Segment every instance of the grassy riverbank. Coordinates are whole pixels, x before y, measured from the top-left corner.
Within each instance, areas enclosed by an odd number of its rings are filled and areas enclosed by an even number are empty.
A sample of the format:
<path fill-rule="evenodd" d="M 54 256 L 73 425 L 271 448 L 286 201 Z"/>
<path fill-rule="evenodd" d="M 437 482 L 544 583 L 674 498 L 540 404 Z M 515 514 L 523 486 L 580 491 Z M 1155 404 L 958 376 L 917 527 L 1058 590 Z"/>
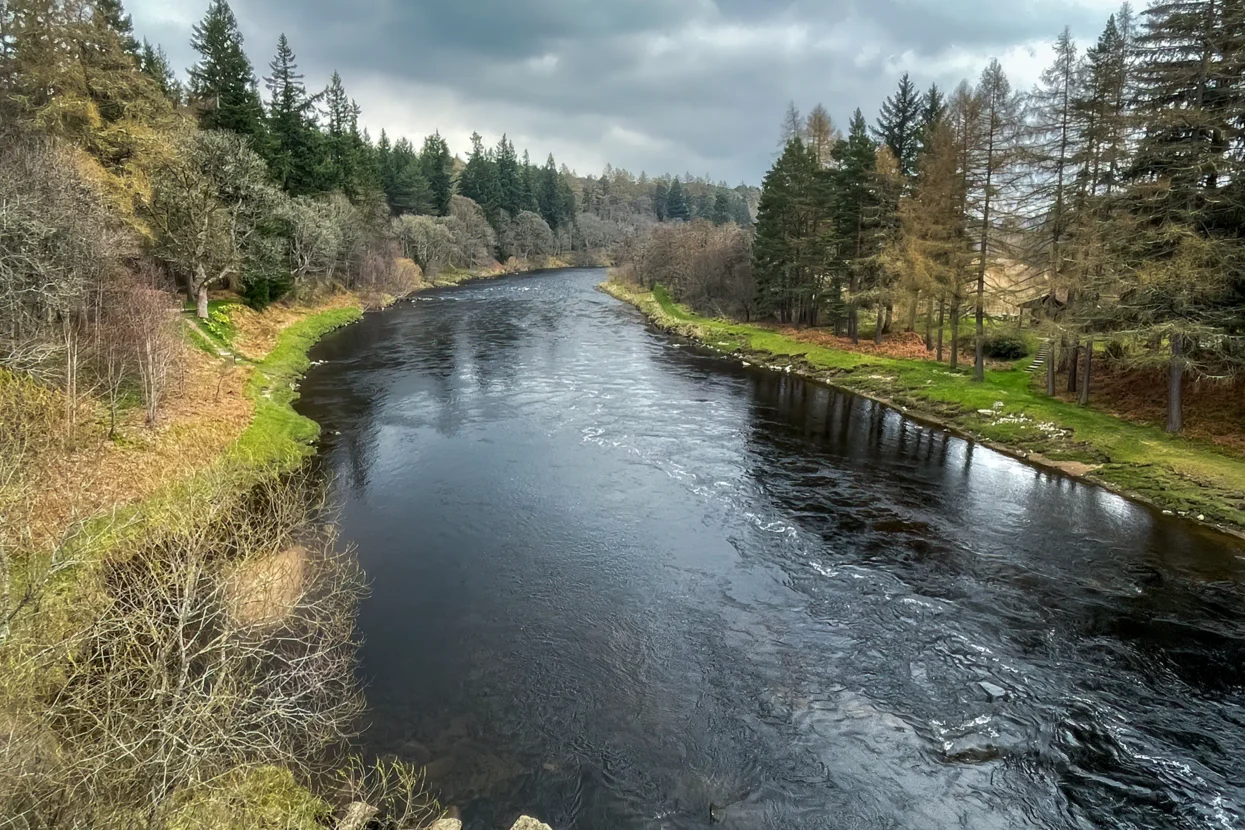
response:
<path fill-rule="evenodd" d="M 970 369 L 954 371 L 933 361 L 900 359 L 841 350 L 805 342 L 765 327 L 702 317 L 674 302 L 660 286 L 654 292 L 613 279 L 601 287 L 608 293 L 639 308 L 658 327 L 740 357 L 747 362 L 790 371 L 883 401 L 909 414 L 1020 457 L 1096 483 L 1167 510 L 1236 532 L 1245 531 L 1245 460 L 1227 454 L 1214 446 L 1168 435 L 1156 427 L 1137 424 L 1097 411 L 1047 397 L 1033 386 L 1033 378 L 1018 365 L 987 370 L 985 383 L 973 383 Z"/>
<path fill-rule="evenodd" d="M 30 755 L 55 746 L 57 762 L 33 781 L 69 800 L 65 781 L 82 778 L 77 766 L 103 743 L 124 744 L 110 735 L 62 735 L 64 719 L 50 710 L 65 697 L 62 683 L 102 688 L 89 717 L 111 728 L 129 703 L 141 703 L 144 682 L 152 682 L 157 699 L 129 739 L 146 742 L 143 734 L 213 735 L 232 747 L 204 767 L 186 767 L 186 781 L 159 795 L 163 827 L 197 829 L 208 814 L 211 828 L 302 830 L 332 825 L 333 806 L 304 786 L 312 777 L 315 741 L 357 720 L 350 707 L 361 706 L 348 656 L 357 588 L 352 557 L 332 553 L 331 531 L 315 523 L 315 486 L 287 480 L 311 456 L 320 426 L 294 411 L 300 379 L 311 364 L 307 352 L 326 334 L 361 318 L 366 306 L 386 305 L 394 299 L 336 292 L 313 301 L 279 304 L 257 313 L 229 294 L 214 297 L 208 322 L 187 311 L 179 322 L 187 341 L 157 427 L 147 426 L 135 401 L 125 403 L 111 432 L 102 401 L 82 399 L 83 427 L 66 442 L 49 444 L 0 503 L 0 531 L 24 525 L 22 540 L 0 538 L 0 576 L 8 577 L 0 621 L 9 609 L 9 595 L 28 597 L 0 637 L 0 713 L 31 735 Z M 133 572 L 143 577 L 149 601 L 189 589 L 196 614 L 221 631 L 204 656 L 190 657 L 176 694 L 161 692 L 176 661 L 144 660 L 167 647 L 154 646 L 129 665 L 128 693 L 108 692 L 118 679 L 113 661 L 80 661 L 99 631 L 115 630 L 141 610 L 143 633 L 183 654 L 178 624 L 121 600 L 116 586 Z M 436 801 L 425 797 L 416 771 L 392 764 L 370 769 L 356 764 L 342 777 L 335 801 L 362 794 L 385 802 L 394 787 L 414 798 L 409 825 L 438 816 Z M 543 261 L 419 281 L 413 291 L 560 265 Z M 125 786 L 162 764 L 142 755 L 157 750 L 146 744 L 122 754 Z M 278 683 L 285 703 L 270 710 L 260 667 L 272 664 L 292 674 Z M 264 738 L 265 729 L 279 729 L 301 749 L 291 756 L 243 743 Z M 129 795 L 91 795 L 91 805 L 128 814 Z M 0 724 L 0 789 L 6 785 L 5 753 L 23 744 Z M 214 696 L 215 676 L 237 683 L 237 697 L 228 703 Z M 285 665 L 291 642 L 312 657 Z M 280 621 L 280 637 L 268 638 L 270 621 Z M 240 718 L 235 735 L 222 733 L 234 716 Z M 186 745 L 191 757 L 214 752 Z M 316 725 L 311 734 L 300 737 L 303 722 Z M 324 677 L 305 674 L 318 665 Z"/>

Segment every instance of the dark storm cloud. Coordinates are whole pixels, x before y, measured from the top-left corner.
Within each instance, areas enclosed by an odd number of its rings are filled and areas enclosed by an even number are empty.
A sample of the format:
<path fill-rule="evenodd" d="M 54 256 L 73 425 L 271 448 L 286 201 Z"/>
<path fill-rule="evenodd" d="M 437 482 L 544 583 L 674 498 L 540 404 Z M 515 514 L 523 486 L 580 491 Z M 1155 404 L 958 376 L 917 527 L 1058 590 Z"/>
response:
<path fill-rule="evenodd" d="M 504 131 L 538 156 L 550 150 L 583 173 L 608 161 L 635 171 L 710 173 L 720 179 L 758 181 L 773 157 L 780 117 L 790 99 L 807 109 L 820 100 L 841 125 L 858 105 L 870 120 L 903 71 L 910 71 L 921 87 L 935 80 L 946 87 L 977 72 L 988 57 L 998 55 L 1019 83 L 1027 86 L 1047 57 L 1043 44 L 1068 24 L 1082 40 L 1095 37 L 1110 10 L 1105 0 L 1001 2 L 990 0 L 832 0 L 788 3 L 763 0 L 520 0 L 233 0 L 249 49 L 261 75 L 279 32 L 289 35 L 311 85 L 319 86 L 335 68 L 364 107 L 366 123 L 415 138 L 440 128 L 463 153 L 465 136 L 475 128 L 492 141 Z M 180 63 L 192 59 L 184 45 L 190 22 L 203 12 L 181 0 L 131 0 L 141 32 L 161 39 Z"/>

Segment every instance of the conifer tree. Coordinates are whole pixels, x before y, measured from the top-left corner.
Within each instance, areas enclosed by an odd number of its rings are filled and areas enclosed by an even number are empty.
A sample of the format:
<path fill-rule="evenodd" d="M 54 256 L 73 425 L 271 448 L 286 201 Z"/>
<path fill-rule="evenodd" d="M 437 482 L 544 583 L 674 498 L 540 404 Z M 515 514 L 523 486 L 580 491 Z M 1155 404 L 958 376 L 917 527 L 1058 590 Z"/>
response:
<path fill-rule="evenodd" d="M 1245 75 L 1241 72 L 1245 43 L 1245 9 L 1238 3 L 1221 0 L 1160 0 L 1146 9 L 1144 31 L 1137 39 L 1137 113 L 1145 127 L 1128 172 L 1127 204 L 1137 227 L 1127 236 L 1129 260 L 1135 264 L 1118 294 L 1121 324 L 1167 344 L 1169 376 L 1168 431 L 1179 432 L 1183 425 L 1183 381 L 1189 371 L 1225 374 L 1242 361 L 1239 334 L 1245 324 L 1245 296 L 1239 276 L 1242 260 L 1241 158 L 1238 133 L 1245 104 Z"/>
<path fill-rule="evenodd" d="M 724 225 L 733 220 L 732 219 L 731 199 L 726 193 L 721 191 L 716 194 L 712 211 L 712 220 L 715 225 Z"/>
<path fill-rule="evenodd" d="M 524 207 L 522 203 L 522 189 L 518 159 L 513 145 L 504 133 L 494 153 L 498 193 L 499 207 L 512 217 L 516 216 Z"/>
<path fill-rule="evenodd" d="M 825 266 L 826 253 L 824 226 L 829 217 L 824 205 L 820 185 L 822 167 L 814 154 L 797 138 L 791 140 L 764 180 L 753 248 L 753 263 L 757 295 L 757 308 L 760 315 L 775 316 L 780 322 L 816 325 L 821 297 L 821 276 Z"/>
<path fill-rule="evenodd" d="M 924 151 L 928 143 L 928 137 L 935 125 L 943 121 L 946 116 L 947 108 L 945 97 L 936 84 L 932 84 L 921 99 L 920 130 L 918 137 L 920 152 Z"/>
<path fill-rule="evenodd" d="M 537 196 L 536 170 L 531 161 L 529 153 L 525 150 L 522 159 L 520 170 L 520 200 L 521 210 L 539 214 L 539 204 Z"/>
<path fill-rule="evenodd" d="M 673 221 L 685 221 L 691 219 L 691 208 L 688 202 L 686 193 L 682 182 L 678 177 L 674 177 L 667 193 L 665 205 L 666 219 Z"/>
<path fill-rule="evenodd" d="M 653 210 L 658 222 L 664 222 L 667 218 L 667 210 L 669 186 L 664 179 L 658 179 L 655 185 L 652 199 L 653 203 Z"/>
<path fill-rule="evenodd" d="M 95 0 L 95 14 L 101 17 L 103 23 L 115 31 L 121 40 L 121 48 L 129 55 L 138 60 L 141 54 L 141 48 L 139 42 L 135 39 L 131 15 L 125 12 L 121 0 Z"/>
<path fill-rule="evenodd" d="M 201 55 L 200 61 L 190 68 L 189 102 L 198 108 L 200 125 L 205 129 L 217 129 L 231 131 L 247 137 L 258 147 L 264 143 L 263 113 L 252 65 L 243 48 L 243 39 L 232 11 L 227 0 L 212 0 L 204 19 L 193 27 L 191 46 Z"/>
<path fill-rule="evenodd" d="M 1047 269 L 1051 290 L 1069 288 L 1072 252 L 1067 249 L 1073 212 L 1085 203 L 1079 191 L 1090 183 L 1078 173 L 1084 157 L 1088 130 L 1078 106 L 1081 95 L 1082 65 L 1069 29 L 1065 28 L 1054 45 L 1055 60 L 1043 73 L 1031 100 L 1027 147 L 1029 161 L 1035 172 L 1035 185 L 1028 194 L 1035 203 L 1037 215 L 1033 225 L 1040 229 L 1031 235 L 1036 244 L 1030 255 L 1031 260 L 1048 263 Z"/>
<path fill-rule="evenodd" d="M 809 114 L 805 123 L 804 133 L 807 137 L 806 144 L 818 159 L 819 163 L 824 167 L 832 164 L 834 147 L 842 136 L 834 125 L 826 109 L 821 104 L 817 104 Z"/>
<path fill-rule="evenodd" d="M 306 195 L 324 190 L 324 166 L 321 137 L 315 122 L 314 101 L 307 93 L 297 66 L 295 55 L 283 33 L 279 38 L 276 53 L 270 65 L 270 74 L 265 80 L 270 96 L 267 119 L 269 136 L 267 159 L 274 179 L 291 195 Z"/>
<path fill-rule="evenodd" d="M 490 223 L 496 223 L 501 204 L 501 194 L 497 174 L 497 167 L 484 148 L 482 136 L 474 132 L 471 137 L 472 149 L 465 167 L 459 177 L 458 188 L 460 194 L 476 202 L 483 210 Z"/>
<path fill-rule="evenodd" d="M 453 193 L 452 168 L 452 158 L 447 144 L 438 132 L 426 138 L 419 158 L 421 173 L 429 188 L 429 206 L 432 213 L 438 216 L 449 216 Z"/>
<path fill-rule="evenodd" d="M 794 139 L 798 138 L 804 141 L 806 123 L 794 101 L 790 101 L 784 115 L 780 132 L 779 147 L 784 148 Z"/>
<path fill-rule="evenodd" d="M 158 45 L 154 45 L 144 39 L 141 49 L 139 64 L 141 71 L 153 80 L 161 90 L 172 105 L 177 107 L 182 102 L 184 91 L 182 85 L 176 78 L 163 48 Z"/>
<path fill-rule="evenodd" d="M 874 135 L 879 141 L 887 146 L 898 163 L 902 174 L 907 177 L 915 176 L 922 114 L 922 100 L 909 76 L 906 72 L 902 77 L 895 93 L 888 97 L 882 105 Z"/>
<path fill-rule="evenodd" d="M 1019 174 L 1021 124 L 1020 103 L 997 60 L 992 60 L 983 72 L 975 97 L 980 101 L 979 143 L 972 164 L 967 170 L 973 203 L 973 238 L 977 253 L 976 274 L 976 343 L 974 380 L 984 381 L 986 274 L 1008 254 L 1009 243 L 1005 234 Z"/>
<path fill-rule="evenodd" d="M 383 187 L 392 213 L 398 216 L 406 214 L 422 214 L 431 212 L 433 199 L 431 189 L 423 174 L 421 160 L 408 139 L 402 138 L 387 151 L 382 147 L 389 139 L 382 133 L 382 144 L 377 148 L 382 160 Z"/>
<path fill-rule="evenodd" d="M 848 138 L 839 144 L 836 151 L 838 167 L 832 178 L 835 234 L 835 254 L 832 260 L 837 271 L 843 262 L 846 269 L 846 311 L 847 334 L 857 343 L 859 338 L 859 292 L 863 291 L 867 265 L 874 252 L 867 246 L 866 220 L 871 197 L 870 187 L 876 164 L 876 144 L 871 137 L 862 112 L 857 108 L 850 122 Z"/>

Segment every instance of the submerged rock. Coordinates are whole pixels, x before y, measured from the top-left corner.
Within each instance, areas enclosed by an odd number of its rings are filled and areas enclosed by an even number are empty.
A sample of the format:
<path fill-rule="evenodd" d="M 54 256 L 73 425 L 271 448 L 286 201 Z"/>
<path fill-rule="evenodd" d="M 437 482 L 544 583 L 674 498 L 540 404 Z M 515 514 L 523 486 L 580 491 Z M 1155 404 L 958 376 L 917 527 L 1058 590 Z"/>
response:
<path fill-rule="evenodd" d="M 990 702 L 1007 699 L 1009 695 L 1007 690 L 993 683 L 986 681 L 982 681 L 977 684 L 985 694 Z"/>
<path fill-rule="evenodd" d="M 462 830 L 462 822 L 456 818 L 444 818 L 431 825 L 427 830 Z"/>

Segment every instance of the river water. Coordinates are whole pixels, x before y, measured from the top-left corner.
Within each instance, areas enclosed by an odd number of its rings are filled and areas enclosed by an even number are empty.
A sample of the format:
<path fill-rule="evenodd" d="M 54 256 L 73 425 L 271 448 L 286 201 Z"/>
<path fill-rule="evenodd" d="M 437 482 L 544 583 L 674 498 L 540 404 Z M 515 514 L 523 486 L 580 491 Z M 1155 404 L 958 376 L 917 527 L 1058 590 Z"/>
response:
<path fill-rule="evenodd" d="M 334 334 L 316 348 L 299 409 L 325 427 L 321 459 L 333 478 L 344 538 L 355 544 L 373 587 L 360 618 L 371 721 L 364 748 L 428 765 L 430 783 L 461 811 L 468 830 L 501 828 L 525 811 L 561 829 L 706 828 L 713 817 L 725 828 L 1224 828 L 1245 826 L 1245 549 L 1237 542 L 915 423 L 873 402 L 699 351 L 647 328 L 636 311 L 595 290 L 603 271 L 574 270 L 487 282 L 425 295 Z"/>

